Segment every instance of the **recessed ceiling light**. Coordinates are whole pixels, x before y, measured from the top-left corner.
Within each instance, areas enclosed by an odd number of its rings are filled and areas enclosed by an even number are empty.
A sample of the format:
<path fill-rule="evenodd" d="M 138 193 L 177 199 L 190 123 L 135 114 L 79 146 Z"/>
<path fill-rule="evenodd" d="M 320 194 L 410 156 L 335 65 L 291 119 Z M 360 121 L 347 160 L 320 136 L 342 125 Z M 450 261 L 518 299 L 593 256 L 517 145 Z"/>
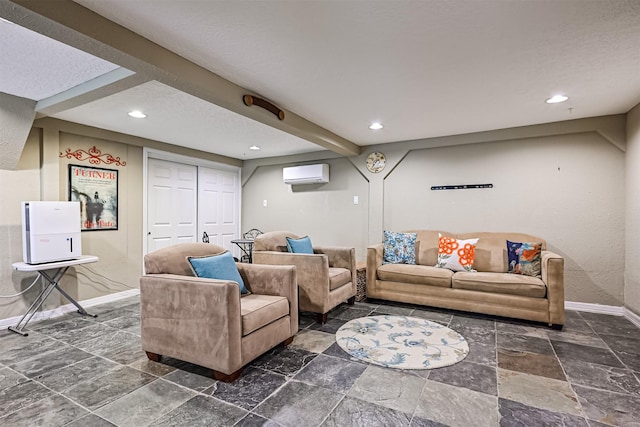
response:
<path fill-rule="evenodd" d="M 369 127 L 369 129 L 374 130 L 378 130 L 383 128 L 383 125 L 381 123 L 377 122 L 373 122 Z"/>
<path fill-rule="evenodd" d="M 136 118 L 145 118 L 148 116 L 142 112 L 138 110 L 133 110 L 135 111 L 131 111 L 127 114 L 131 117 Z"/>
<path fill-rule="evenodd" d="M 552 97 L 547 99 L 545 102 L 550 104 L 559 103 L 563 102 L 568 100 L 568 97 L 564 95 L 557 94 Z"/>
<path fill-rule="evenodd" d="M 256 145 L 253 145 L 248 148 L 251 150 L 259 150 L 262 148 Z"/>

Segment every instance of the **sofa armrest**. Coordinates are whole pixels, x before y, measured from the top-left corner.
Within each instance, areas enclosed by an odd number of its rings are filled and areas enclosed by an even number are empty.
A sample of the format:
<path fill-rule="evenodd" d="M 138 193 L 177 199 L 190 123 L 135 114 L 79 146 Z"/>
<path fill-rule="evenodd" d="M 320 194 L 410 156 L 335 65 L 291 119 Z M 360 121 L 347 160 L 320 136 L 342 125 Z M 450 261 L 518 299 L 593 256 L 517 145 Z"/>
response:
<path fill-rule="evenodd" d="M 247 287 L 252 293 L 265 295 L 280 296 L 286 297 L 289 303 L 291 320 L 291 336 L 295 335 L 298 330 L 298 291 L 296 267 L 291 265 L 269 265 L 237 263 L 238 269 Z"/>
<path fill-rule="evenodd" d="M 376 288 L 377 272 L 378 267 L 382 266 L 383 260 L 383 243 L 374 245 L 367 247 L 366 268 L 366 278 L 367 294 L 371 289 L 373 297 L 375 297 Z"/>
<path fill-rule="evenodd" d="M 565 321 L 564 304 L 564 257 L 549 251 L 542 251 L 541 260 L 541 271 L 542 279 L 547 288 L 547 297 L 549 301 L 550 324 L 563 325 Z"/>
<path fill-rule="evenodd" d="M 140 278 L 141 333 L 143 350 L 153 353 L 171 357 L 214 369 L 226 373 L 232 373 L 242 366 L 241 353 L 241 338 L 242 334 L 239 285 L 235 282 L 168 274 L 151 274 Z"/>

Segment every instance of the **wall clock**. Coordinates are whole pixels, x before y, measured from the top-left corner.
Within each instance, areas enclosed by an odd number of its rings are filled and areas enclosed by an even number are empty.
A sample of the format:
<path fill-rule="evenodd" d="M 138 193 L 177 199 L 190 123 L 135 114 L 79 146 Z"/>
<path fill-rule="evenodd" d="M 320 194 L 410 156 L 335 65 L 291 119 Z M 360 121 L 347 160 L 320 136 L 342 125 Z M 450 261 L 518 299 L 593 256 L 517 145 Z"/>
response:
<path fill-rule="evenodd" d="M 377 173 L 383 170 L 386 164 L 386 158 L 384 154 L 379 152 L 373 152 L 368 155 L 366 161 L 366 165 L 368 170 L 373 173 Z"/>

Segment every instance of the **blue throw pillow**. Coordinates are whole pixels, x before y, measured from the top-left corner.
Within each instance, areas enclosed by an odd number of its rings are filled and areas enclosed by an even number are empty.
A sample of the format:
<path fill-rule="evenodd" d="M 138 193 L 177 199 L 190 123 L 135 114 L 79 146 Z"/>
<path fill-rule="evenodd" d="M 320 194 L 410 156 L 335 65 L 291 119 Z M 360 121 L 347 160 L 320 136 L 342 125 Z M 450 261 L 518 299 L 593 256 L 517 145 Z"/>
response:
<path fill-rule="evenodd" d="M 416 260 L 415 245 L 417 237 L 417 233 L 399 233 L 384 230 L 383 258 L 383 264 L 409 264 L 416 265 Z"/>
<path fill-rule="evenodd" d="M 314 254 L 312 244 L 309 237 L 306 236 L 298 239 L 293 239 L 289 237 L 286 237 L 287 243 L 287 247 L 289 252 L 293 253 Z"/>
<path fill-rule="evenodd" d="M 238 270 L 232 255 L 229 251 L 221 254 L 203 257 L 187 257 L 194 273 L 197 277 L 233 281 L 238 283 L 241 294 L 247 294 L 248 292 Z"/>

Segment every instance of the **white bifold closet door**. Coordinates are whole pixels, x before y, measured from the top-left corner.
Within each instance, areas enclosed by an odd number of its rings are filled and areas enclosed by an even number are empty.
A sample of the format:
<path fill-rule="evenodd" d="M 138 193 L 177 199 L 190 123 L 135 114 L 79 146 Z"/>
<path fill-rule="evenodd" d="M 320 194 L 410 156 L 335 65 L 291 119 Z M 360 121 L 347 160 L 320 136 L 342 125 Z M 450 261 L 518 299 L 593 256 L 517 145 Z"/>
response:
<path fill-rule="evenodd" d="M 239 237 L 240 229 L 239 209 L 240 203 L 240 185 L 238 172 L 221 170 L 170 161 L 148 158 L 148 178 L 147 223 L 148 227 L 147 248 L 148 252 L 179 243 L 202 241 L 204 231 L 208 235 L 210 243 L 219 245 L 231 251 L 237 257 L 238 248 L 230 241 Z"/>

